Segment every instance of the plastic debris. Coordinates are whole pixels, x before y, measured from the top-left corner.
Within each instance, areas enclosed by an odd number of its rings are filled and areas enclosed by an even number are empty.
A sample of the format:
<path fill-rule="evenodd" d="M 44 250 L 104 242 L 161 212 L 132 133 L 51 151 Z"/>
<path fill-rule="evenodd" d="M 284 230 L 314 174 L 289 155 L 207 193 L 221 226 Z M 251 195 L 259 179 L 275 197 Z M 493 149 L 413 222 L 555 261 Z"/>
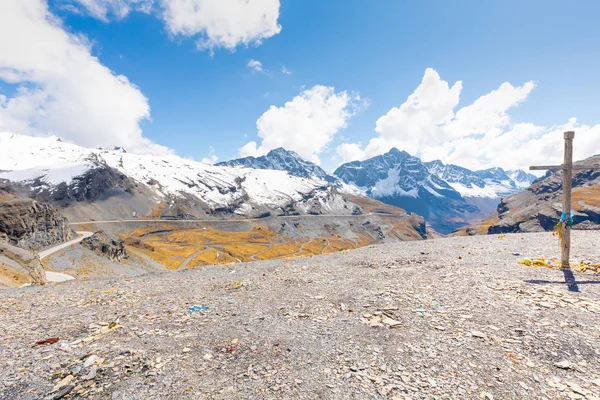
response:
<path fill-rule="evenodd" d="M 54 344 L 58 342 L 60 338 L 56 337 L 52 337 L 54 338 L 49 338 L 37 341 L 38 342 L 35 342 L 34 346 L 37 346 L 49 344 Z"/>
<path fill-rule="evenodd" d="M 62 342 L 58 344 L 58 348 L 63 351 L 67 353 L 71 353 L 72 351 L 72 349 L 69 344 L 65 342 Z"/>
<path fill-rule="evenodd" d="M 209 310 L 209 308 L 210 307 L 206 306 L 195 305 L 188 308 L 188 311 L 192 314 L 196 312 L 200 312 Z"/>
<path fill-rule="evenodd" d="M 111 329 L 115 328 L 118 324 L 120 319 L 120 317 L 117 317 L 115 320 L 108 325 L 108 328 Z"/>
<path fill-rule="evenodd" d="M 515 256 L 520 256 L 521 255 L 520 252 L 513 252 L 512 254 Z"/>

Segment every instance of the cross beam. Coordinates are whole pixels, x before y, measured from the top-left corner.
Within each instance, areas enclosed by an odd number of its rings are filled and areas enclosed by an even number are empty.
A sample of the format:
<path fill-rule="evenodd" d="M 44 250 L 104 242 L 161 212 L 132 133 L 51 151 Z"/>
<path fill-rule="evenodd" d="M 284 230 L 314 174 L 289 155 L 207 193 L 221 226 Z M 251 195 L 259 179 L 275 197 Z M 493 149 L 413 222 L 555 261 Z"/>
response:
<path fill-rule="evenodd" d="M 564 163 L 558 166 L 531 166 L 529 170 L 563 170 L 562 180 L 563 194 L 563 213 L 561 217 L 562 226 L 561 227 L 561 263 L 563 269 L 570 267 L 569 259 L 570 255 L 570 233 L 572 221 L 571 207 L 572 173 L 573 170 L 593 170 L 600 169 L 600 165 L 573 165 L 573 141 L 575 132 L 568 131 L 564 133 L 565 144 L 564 145 Z"/>

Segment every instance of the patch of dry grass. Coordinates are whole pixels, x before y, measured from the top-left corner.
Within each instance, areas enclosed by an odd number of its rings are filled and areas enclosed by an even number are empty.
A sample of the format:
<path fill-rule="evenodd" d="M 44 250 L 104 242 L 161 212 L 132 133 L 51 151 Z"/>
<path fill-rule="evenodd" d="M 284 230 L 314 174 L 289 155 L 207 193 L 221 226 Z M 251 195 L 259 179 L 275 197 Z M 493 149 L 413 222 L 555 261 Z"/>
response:
<path fill-rule="evenodd" d="M 578 211 L 582 210 L 582 203 L 595 207 L 600 207 L 600 185 L 593 186 L 583 187 L 578 187 L 573 190 L 572 195 L 573 208 Z"/>
<path fill-rule="evenodd" d="M 205 265 L 228 264 L 238 262 L 231 254 L 214 248 L 210 248 L 196 256 L 187 264 L 186 268 L 189 268 L 197 266 Z"/>

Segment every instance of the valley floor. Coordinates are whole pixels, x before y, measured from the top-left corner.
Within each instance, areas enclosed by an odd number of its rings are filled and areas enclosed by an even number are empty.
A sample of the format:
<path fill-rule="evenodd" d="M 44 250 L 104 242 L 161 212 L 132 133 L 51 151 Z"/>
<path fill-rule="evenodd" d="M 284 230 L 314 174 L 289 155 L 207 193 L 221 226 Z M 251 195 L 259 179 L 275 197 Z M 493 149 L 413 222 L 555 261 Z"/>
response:
<path fill-rule="evenodd" d="M 0 399 L 76 398 L 85 397 L 104 399 L 368 399 L 600 399 L 600 276 L 593 272 L 574 272 L 575 282 L 569 291 L 562 271 L 517 264 L 524 257 L 559 257 L 558 241 L 548 233 L 449 238 L 378 245 L 322 256 L 195 268 L 130 277 L 68 282 L 52 286 L 11 289 L 0 292 Z M 573 260 L 600 261 L 600 232 L 573 232 Z M 33 346 L 37 340 L 59 337 L 59 343 Z"/>

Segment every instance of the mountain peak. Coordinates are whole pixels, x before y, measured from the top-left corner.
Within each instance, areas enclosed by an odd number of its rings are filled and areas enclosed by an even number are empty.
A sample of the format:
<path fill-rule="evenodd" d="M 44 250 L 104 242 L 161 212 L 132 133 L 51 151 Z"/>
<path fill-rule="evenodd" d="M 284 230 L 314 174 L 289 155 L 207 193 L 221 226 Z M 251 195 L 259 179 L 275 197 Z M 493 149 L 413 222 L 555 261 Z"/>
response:
<path fill-rule="evenodd" d="M 392 147 L 388 152 L 383 155 L 386 156 L 391 156 L 400 157 L 398 156 L 405 157 L 410 157 L 410 154 L 407 152 L 403 150 L 399 150 L 398 148 L 394 147 Z"/>
<path fill-rule="evenodd" d="M 298 159 L 302 159 L 301 158 L 296 152 L 288 150 L 282 147 L 278 147 L 269 151 L 265 157 L 285 157 L 290 156 Z"/>
<path fill-rule="evenodd" d="M 305 160 L 295 152 L 279 147 L 268 152 L 266 155 L 258 157 L 246 157 L 218 163 L 215 165 L 219 166 L 244 167 L 258 169 L 265 169 L 286 171 L 291 175 L 306 178 L 314 177 L 325 180 L 331 183 L 335 182 L 336 179 L 327 174 L 322 168 L 311 162 Z"/>

